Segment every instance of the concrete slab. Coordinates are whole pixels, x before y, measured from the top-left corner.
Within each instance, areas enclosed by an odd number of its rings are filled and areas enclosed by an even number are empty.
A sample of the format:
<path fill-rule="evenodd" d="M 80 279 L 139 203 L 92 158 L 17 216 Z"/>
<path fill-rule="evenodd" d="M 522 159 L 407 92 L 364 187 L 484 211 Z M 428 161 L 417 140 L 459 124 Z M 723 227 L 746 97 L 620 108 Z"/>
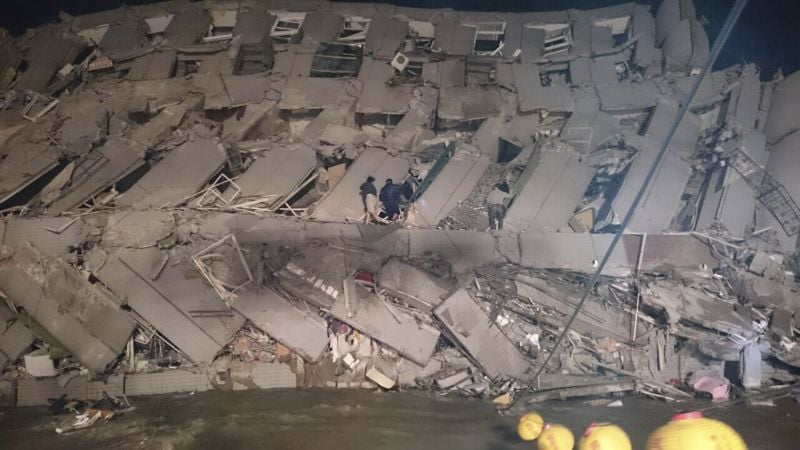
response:
<path fill-rule="evenodd" d="M 439 278 L 425 272 L 397 258 L 392 258 L 381 268 L 378 278 L 378 284 L 381 289 L 385 289 L 388 293 L 427 313 L 429 313 L 444 300 L 447 295 L 455 289 L 456 284 L 451 281 Z"/>
<path fill-rule="evenodd" d="M 514 188 L 516 195 L 509 207 L 504 222 L 505 227 L 512 231 L 523 232 L 553 232 L 568 229 L 567 223 L 594 176 L 593 168 L 584 163 L 579 155 L 567 148 L 561 149 L 542 148 L 540 152 L 530 159 L 528 165 L 521 175 Z"/>
<path fill-rule="evenodd" d="M 135 325 L 111 298 L 84 278 L 80 273 L 60 259 L 49 256 L 24 242 L 14 247 L 0 247 L 0 288 L 11 301 L 22 307 L 88 369 L 95 373 L 102 373 L 123 352 Z"/>
<path fill-rule="evenodd" d="M 117 206 L 141 208 L 155 208 L 178 205 L 201 188 L 220 170 L 227 160 L 227 155 L 217 144 L 209 140 L 199 139 L 192 142 L 188 142 L 173 150 L 169 153 L 116 201 Z"/>
<path fill-rule="evenodd" d="M 268 208 L 278 207 L 286 200 L 286 196 L 290 194 L 315 171 L 317 162 L 314 150 L 303 144 L 291 147 L 276 147 L 265 153 L 263 157 L 256 159 L 241 176 L 234 181 L 241 190 L 236 202 L 269 196 L 274 197 L 264 205 Z M 234 191 L 230 188 L 223 193 L 223 197 L 230 199 Z"/>
<path fill-rule="evenodd" d="M 270 336 L 309 362 L 315 362 L 322 354 L 328 344 L 327 323 L 319 315 L 318 311 L 310 309 L 304 310 L 290 302 L 282 296 L 270 289 L 263 287 L 257 289 L 249 289 L 241 293 L 233 303 L 233 308 Z"/>
<path fill-rule="evenodd" d="M 372 293 L 362 286 L 355 283 L 353 279 L 348 277 L 344 280 L 343 295 L 337 300 L 331 310 L 333 316 L 392 348 L 403 356 L 420 365 L 425 366 L 432 356 L 440 333 L 436 328 L 423 324 L 417 323 L 414 318 L 404 313 L 383 299 Z"/>
<path fill-rule="evenodd" d="M 514 378 L 521 380 L 527 379 L 530 365 L 516 347 L 500 330 L 465 290 L 460 289 L 434 310 L 434 314 L 444 325 L 448 332 L 450 338 L 460 345 L 491 379 Z"/>
<path fill-rule="evenodd" d="M 211 287 L 206 284 L 200 276 L 189 278 L 185 274 L 196 269 L 184 258 L 172 255 L 173 263 L 166 265 L 157 280 L 152 280 L 149 275 L 162 259 L 162 252 L 156 248 L 139 250 L 119 250 L 110 254 L 106 263 L 95 275 L 129 306 L 193 361 L 197 363 L 210 363 L 221 348 L 233 339 L 233 334 L 244 324 L 244 318 L 237 314 L 232 317 L 193 317 L 191 311 L 215 311 L 224 309 L 225 305 Z"/>
<path fill-rule="evenodd" d="M 456 152 L 447 162 L 442 170 L 416 202 L 417 212 L 415 225 L 425 227 L 435 228 L 457 205 L 469 196 L 491 163 L 486 157 L 462 150 Z"/>

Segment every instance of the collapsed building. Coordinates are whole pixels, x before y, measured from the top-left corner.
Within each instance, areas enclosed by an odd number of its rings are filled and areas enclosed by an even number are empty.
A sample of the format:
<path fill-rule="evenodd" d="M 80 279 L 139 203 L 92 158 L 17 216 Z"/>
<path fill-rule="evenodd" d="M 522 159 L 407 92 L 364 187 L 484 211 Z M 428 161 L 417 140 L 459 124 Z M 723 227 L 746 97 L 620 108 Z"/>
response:
<path fill-rule="evenodd" d="M 708 73 L 671 141 L 666 155 L 594 291 L 549 366 L 533 378 L 578 304 L 581 291 L 609 246 L 709 54 L 709 40 L 690 1 L 665 0 L 654 10 L 635 2 L 587 11 L 492 13 L 320 1 L 166 2 L 71 17 L 14 38 L 0 32 L 0 295 L 4 299 L 0 349 L 4 400 L 32 406 L 63 395 L 79 399 L 185 391 L 307 386 L 336 387 L 420 387 L 479 395 L 505 405 L 525 394 L 532 400 L 635 391 L 658 398 L 684 398 L 696 391 L 727 398 L 730 386 L 752 389 L 795 381 L 800 365 L 794 317 L 800 306 L 795 278 L 800 189 L 794 173 L 800 128 L 800 73 L 763 82 L 755 64 L 745 64 Z M 401 183 L 405 191 L 401 219 L 366 225 L 359 186 L 368 176 Z M 486 196 L 498 182 L 511 186 L 505 230 L 487 233 Z"/>

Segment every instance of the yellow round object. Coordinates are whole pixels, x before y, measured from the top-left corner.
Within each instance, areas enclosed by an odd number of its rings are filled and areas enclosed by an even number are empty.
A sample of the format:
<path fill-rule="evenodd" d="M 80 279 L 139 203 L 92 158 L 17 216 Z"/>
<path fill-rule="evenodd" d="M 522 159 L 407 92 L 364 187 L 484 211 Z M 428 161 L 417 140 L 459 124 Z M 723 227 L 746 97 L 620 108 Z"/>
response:
<path fill-rule="evenodd" d="M 538 438 L 544 426 L 544 420 L 538 413 L 530 412 L 525 414 L 520 418 L 517 429 L 519 437 L 525 441 L 532 441 Z"/>
<path fill-rule="evenodd" d="M 619 426 L 608 423 L 594 423 L 589 426 L 580 440 L 578 446 L 578 450 L 632 450 L 632 445 L 628 436 Z"/>
<path fill-rule="evenodd" d="M 698 450 L 747 450 L 747 446 L 741 436 L 731 427 L 720 421 L 703 417 L 700 412 L 691 412 L 675 415 L 670 422 L 654 431 L 649 438 L 645 450 L 683 450 L 687 449 Z"/>
<path fill-rule="evenodd" d="M 538 450 L 572 450 L 574 445 L 574 438 L 569 429 L 562 425 L 556 424 L 546 424 L 538 439 L 537 444 Z"/>

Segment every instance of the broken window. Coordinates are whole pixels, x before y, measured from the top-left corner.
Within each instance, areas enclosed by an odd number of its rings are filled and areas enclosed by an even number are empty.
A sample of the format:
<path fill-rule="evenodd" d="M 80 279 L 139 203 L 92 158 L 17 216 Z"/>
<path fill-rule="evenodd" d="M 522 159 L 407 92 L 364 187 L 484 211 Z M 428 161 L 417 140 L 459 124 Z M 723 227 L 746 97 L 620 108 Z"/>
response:
<path fill-rule="evenodd" d="M 477 24 L 473 49 L 475 54 L 480 55 L 496 55 L 501 51 L 504 44 L 504 38 L 506 22 L 485 22 Z"/>
<path fill-rule="evenodd" d="M 270 32 L 270 36 L 277 42 L 282 43 L 298 42 L 301 37 L 301 28 L 306 16 L 306 13 L 288 13 L 280 14 L 280 12 Z"/>
<path fill-rule="evenodd" d="M 629 32 L 630 16 L 622 16 L 622 17 L 600 20 L 594 22 L 594 26 L 609 27 L 612 31 L 612 45 L 615 47 L 619 46 L 625 43 L 629 36 Z"/>
<path fill-rule="evenodd" d="M 570 24 L 564 23 L 558 24 L 545 24 L 529 26 L 531 28 L 541 29 L 545 31 L 544 56 L 549 56 L 564 52 L 568 52 L 572 44 L 572 32 Z"/>
<path fill-rule="evenodd" d="M 321 43 L 318 48 L 313 58 L 311 72 L 311 77 L 357 77 L 360 68 L 363 56 L 363 50 L 361 46 L 355 45 L 336 43 Z"/>
<path fill-rule="evenodd" d="M 372 19 L 357 16 L 353 16 L 345 19 L 342 29 L 339 34 L 338 40 L 342 42 L 355 43 L 361 44 L 365 42 L 368 29 Z"/>

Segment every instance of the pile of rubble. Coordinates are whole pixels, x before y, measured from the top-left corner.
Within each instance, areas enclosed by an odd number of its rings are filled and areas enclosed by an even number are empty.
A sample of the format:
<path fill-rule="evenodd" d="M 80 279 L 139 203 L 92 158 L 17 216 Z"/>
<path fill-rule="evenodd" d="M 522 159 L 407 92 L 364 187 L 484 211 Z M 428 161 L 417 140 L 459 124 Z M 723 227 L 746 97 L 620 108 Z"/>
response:
<path fill-rule="evenodd" d="M 555 344 L 638 190 L 710 49 L 691 1 L 665 0 L 656 9 L 632 3 L 594 10 L 515 14 L 416 9 L 388 5 L 273 0 L 269 2 L 167 2 L 71 17 L 14 38 L 0 32 L 0 315 L 0 394 L 4 403 L 47 404 L 49 399 L 99 400 L 168 392 L 290 387 L 414 388 L 479 396 L 505 407 L 518 402 L 630 392 L 674 400 L 698 395 L 724 399 L 794 382 L 800 372 L 800 350 L 794 317 L 799 308 L 796 243 L 800 224 L 797 142 L 800 137 L 800 73 L 763 83 L 751 63 L 707 75 L 672 141 L 664 160 L 603 275 L 557 350 Z M 369 176 L 401 183 L 402 216 L 366 225 L 358 186 Z M 498 182 L 512 187 L 504 229 L 487 233 L 486 196 Z"/>

